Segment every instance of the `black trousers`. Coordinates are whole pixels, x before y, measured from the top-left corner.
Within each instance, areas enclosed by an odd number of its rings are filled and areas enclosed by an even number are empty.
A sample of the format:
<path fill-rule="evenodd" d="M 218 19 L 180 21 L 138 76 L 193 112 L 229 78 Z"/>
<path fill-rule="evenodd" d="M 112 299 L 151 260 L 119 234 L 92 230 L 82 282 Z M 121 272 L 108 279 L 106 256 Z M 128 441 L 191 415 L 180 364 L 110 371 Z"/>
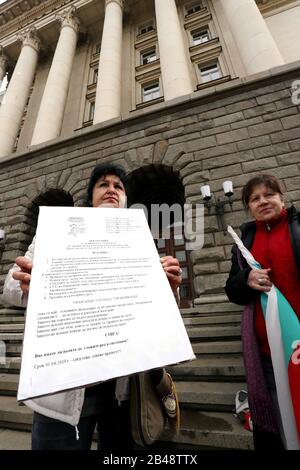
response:
<path fill-rule="evenodd" d="M 34 413 L 32 433 L 32 450 L 90 450 L 94 433 L 96 426 L 98 433 L 98 443 L 97 448 L 103 450 L 132 450 L 137 448 L 131 436 L 130 415 L 130 405 L 129 401 L 122 402 L 120 407 L 113 393 L 111 393 L 110 387 L 104 387 L 102 404 L 98 407 L 97 413 L 90 416 L 81 417 L 77 427 L 78 434 L 75 427 L 66 423 Z"/>

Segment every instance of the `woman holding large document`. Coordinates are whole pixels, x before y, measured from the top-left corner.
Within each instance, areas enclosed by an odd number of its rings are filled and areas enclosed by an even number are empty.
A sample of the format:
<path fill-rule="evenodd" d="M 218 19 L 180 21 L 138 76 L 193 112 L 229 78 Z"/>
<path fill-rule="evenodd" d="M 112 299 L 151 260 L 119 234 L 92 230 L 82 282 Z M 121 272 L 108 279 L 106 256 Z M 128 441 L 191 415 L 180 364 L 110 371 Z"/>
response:
<path fill-rule="evenodd" d="M 39 450 L 85 450 L 90 449 L 95 426 L 97 425 L 99 436 L 98 448 L 103 449 L 134 449 L 134 444 L 130 430 L 129 385 L 128 376 L 83 388 L 78 388 L 25 401 L 34 411 L 32 434 L 32 450 Z M 111 164 L 103 164 L 95 167 L 89 181 L 87 193 L 88 206 L 95 207 L 124 208 L 126 199 L 126 176 L 124 171 L 121 167 Z M 15 305 L 26 306 L 30 285 L 34 245 L 34 240 L 24 257 L 18 257 L 15 264 L 8 274 L 4 286 L 4 299 Z M 156 369 L 150 372 L 152 380 L 162 403 L 165 413 L 171 421 L 175 420 L 178 407 L 174 386 L 170 377 L 164 369 Z M 160 259 L 173 292 L 176 297 L 181 280 L 181 270 L 177 259 L 169 256 Z"/>

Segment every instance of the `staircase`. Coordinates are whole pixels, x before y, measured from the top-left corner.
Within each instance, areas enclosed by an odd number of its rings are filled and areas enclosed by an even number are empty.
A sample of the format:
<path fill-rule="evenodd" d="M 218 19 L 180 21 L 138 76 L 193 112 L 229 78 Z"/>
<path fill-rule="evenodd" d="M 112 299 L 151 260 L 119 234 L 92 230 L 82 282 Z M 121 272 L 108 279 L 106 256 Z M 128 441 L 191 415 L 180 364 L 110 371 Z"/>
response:
<path fill-rule="evenodd" d="M 240 307 L 228 303 L 223 295 L 202 299 L 202 303 L 193 308 L 182 310 L 182 314 L 196 357 L 194 361 L 167 368 L 175 381 L 181 405 L 181 428 L 176 437 L 168 428 L 155 448 L 174 449 L 253 449 L 252 433 L 245 430 L 240 422 L 233 415 L 235 392 L 246 387 L 241 348 L 240 329 L 241 311 Z M 31 410 L 25 406 L 18 405 L 16 398 L 20 366 L 20 359 L 24 326 L 23 309 L 12 307 L 3 307 L 0 311 L 0 449 L 30 449 L 30 435 L 32 416 Z M 5 363 L 3 356 L 3 344 L 6 349 Z"/>
<path fill-rule="evenodd" d="M 241 308 L 228 302 L 225 296 L 218 296 L 202 298 L 202 303 L 191 309 L 183 309 L 182 314 L 196 357 L 194 361 L 167 368 L 175 381 L 181 405 L 181 425 L 179 433 L 175 436 L 168 429 L 161 438 L 165 445 L 175 449 L 249 449 L 253 449 L 252 433 L 244 429 L 241 423 L 233 415 L 236 392 L 241 389 L 246 389 L 244 364 L 243 364 L 240 326 L 241 320 Z"/>

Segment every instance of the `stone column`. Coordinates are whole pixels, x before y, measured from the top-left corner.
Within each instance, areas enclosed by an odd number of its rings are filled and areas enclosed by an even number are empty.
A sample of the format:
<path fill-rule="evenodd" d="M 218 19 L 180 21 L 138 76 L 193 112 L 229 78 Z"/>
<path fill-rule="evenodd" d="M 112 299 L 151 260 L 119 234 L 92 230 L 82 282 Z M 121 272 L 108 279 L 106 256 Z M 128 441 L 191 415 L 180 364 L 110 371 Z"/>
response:
<path fill-rule="evenodd" d="M 192 93 L 193 89 L 187 58 L 187 52 L 183 41 L 183 37 L 177 11 L 175 0 L 155 0 L 155 6 L 157 29 L 161 69 L 163 88 L 165 100 L 169 100 L 180 96 Z"/>
<path fill-rule="evenodd" d="M 3 47 L 0 44 L 0 86 L 1 88 L 1 84 L 6 74 L 8 62 L 8 60 L 5 54 L 4 53 Z"/>
<path fill-rule="evenodd" d="M 35 28 L 31 28 L 18 38 L 22 41 L 22 48 L 18 60 L 11 78 L 2 103 L 0 109 L 0 157 L 7 155 L 13 151 L 26 104 L 29 96 L 30 89 L 32 85 L 36 68 L 40 43 Z"/>
<path fill-rule="evenodd" d="M 79 21 L 76 15 L 76 9 L 73 7 L 57 18 L 61 23 L 61 29 L 60 34 L 53 59 L 42 98 L 32 138 L 31 145 L 35 145 L 55 138 L 60 135 L 69 86 L 71 75 L 72 67 L 76 49 Z"/>
<path fill-rule="evenodd" d="M 246 70 L 247 74 L 253 74 L 284 64 L 284 61 L 264 19 L 261 14 L 256 4 L 255 0 L 213 0 L 216 2 L 220 2 L 227 18 L 231 32 L 239 51 Z"/>
<path fill-rule="evenodd" d="M 123 10 L 123 0 L 105 0 L 105 16 L 103 28 L 101 47 L 99 61 L 99 68 L 96 92 L 96 97 L 94 117 L 93 123 L 95 124 L 120 116 L 121 112 L 121 76 L 122 54 L 122 32 Z"/>

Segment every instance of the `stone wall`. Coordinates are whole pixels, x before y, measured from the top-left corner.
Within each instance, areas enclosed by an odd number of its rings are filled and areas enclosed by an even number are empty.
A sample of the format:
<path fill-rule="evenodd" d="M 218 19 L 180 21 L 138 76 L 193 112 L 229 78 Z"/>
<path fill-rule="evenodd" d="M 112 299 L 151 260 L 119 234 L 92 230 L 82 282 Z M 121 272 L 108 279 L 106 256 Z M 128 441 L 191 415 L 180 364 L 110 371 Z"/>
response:
<path fill-rule="evenodd" d="M 32 223 L 29 209 L 36 198 L 45 191 L 60 189 L 70 194 L 76 205 L 80 205 L 83 199 L 89 174 L 94 165 L 102 161 L 112 161 L 122 164 L 129 173 L 141 167 L 162 164 L 171 167 L 178 172 L 185 189 L 186 203 L 201 203 L 199 186 L 208 182 L 216 196 L 222 195 L 222 182 L 226 179 L 232 179 L 236 191 L 233 212 L 226 212 L 226 222 L 236 227 L 247 218 L 240 199 L 240 190 L 249 177 L 260 171 L 269 172 L 279 177 L 287 191 L 287 196 L 300 206 L 300 106 L 293 103 L 291 97 L 292 82 L 300 77 L 300 62 L 247 78 L 218 85 L 166 103 L 160 103 L 106 123 L 79 130 L 71 139 L 60 139 L 38 146 L 29 152 L 13 155 L 2 160 L 0 164 L 0 227 L 6 230 L 6 241 L 1 260 L 1 284 L 9 267 L 17 255 L 22 254 L 30 240 Z M 205 215 L 205 247 L 191 253 L 194 270 L 194 282 L 196 294 L 221 292 L 230 266 L 231 239 L 220 231 L 216 217 L 213 212 Z"/>

